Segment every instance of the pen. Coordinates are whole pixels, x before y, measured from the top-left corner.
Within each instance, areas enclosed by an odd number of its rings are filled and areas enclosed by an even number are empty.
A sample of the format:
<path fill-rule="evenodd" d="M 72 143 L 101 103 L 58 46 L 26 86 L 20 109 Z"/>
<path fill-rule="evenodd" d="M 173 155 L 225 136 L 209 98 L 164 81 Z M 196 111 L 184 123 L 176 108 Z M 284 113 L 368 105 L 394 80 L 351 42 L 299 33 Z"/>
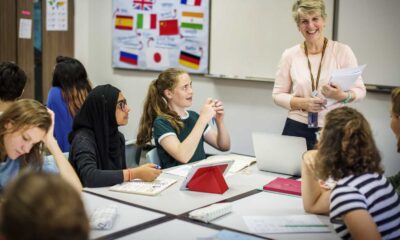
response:
<path fill-rule="evenodd" d="M 158 165 L 155 165 L 154 168 L 156 169 L 160 169 L 162 168 Z"/>
<path fill-rule="evenodd" d="M 215 117 L 213 117 L 212 120 L 212 124 L 215 125 Z"/>
<path fill-rule="evenodd" d="M 288 225 L 283 225 L 283 227 L 328 227 L 328 225 L 322 224 L 286 224 Z"/>

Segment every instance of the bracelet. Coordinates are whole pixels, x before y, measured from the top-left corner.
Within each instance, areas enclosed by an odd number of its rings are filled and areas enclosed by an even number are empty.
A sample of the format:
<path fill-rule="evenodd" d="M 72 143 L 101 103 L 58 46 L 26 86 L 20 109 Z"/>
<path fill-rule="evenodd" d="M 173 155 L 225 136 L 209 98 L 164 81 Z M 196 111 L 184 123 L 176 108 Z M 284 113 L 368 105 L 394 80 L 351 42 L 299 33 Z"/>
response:
<path fill-rule="evenodd" d="M 349 92 L 347 92 L 347 96 L 342 102 L 345 104 L 349 103 L 352 99 L 351 93 Z"/>

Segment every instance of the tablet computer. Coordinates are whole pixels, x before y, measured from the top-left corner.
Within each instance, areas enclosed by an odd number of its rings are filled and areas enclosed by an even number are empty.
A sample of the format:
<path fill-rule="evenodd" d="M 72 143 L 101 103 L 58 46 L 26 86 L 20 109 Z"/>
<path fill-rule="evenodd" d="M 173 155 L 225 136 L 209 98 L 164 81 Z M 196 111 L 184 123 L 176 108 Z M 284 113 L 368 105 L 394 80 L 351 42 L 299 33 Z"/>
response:
<path fill-rule="evenodd" d="M 200 163 L 193 165 L 188 174 L 186 178 L 183 182 L 180 188 L 180 190 L 188 190 L 188 184 L 192 182 L 192 181 L 196 181 L 206 174 L 212 172 L 218 172 L 223 176 L 227 173 L 229 169 L 232 165 L 234 161 L 235 160 L 228 160 L 224 161 L 220 161 L 212 163 Z"/>

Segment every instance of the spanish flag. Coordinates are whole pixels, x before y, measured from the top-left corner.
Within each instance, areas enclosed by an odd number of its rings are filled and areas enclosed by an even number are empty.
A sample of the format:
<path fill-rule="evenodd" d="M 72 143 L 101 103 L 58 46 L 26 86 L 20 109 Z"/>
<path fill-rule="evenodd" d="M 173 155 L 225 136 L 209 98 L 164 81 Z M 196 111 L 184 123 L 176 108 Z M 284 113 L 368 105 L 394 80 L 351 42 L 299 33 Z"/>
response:
<path fill-rule="evenodd" d="M 132 30 L 133 28 L 133 18 L 132 16 L 116 15 L 115 26 L 116 29 L 125 30 Z"/>

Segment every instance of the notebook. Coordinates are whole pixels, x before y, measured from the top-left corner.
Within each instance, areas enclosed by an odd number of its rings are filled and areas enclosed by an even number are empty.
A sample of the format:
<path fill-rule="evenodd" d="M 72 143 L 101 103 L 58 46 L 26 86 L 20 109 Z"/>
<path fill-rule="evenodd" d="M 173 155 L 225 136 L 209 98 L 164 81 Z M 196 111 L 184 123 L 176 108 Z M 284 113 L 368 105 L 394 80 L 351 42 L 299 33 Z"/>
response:
<path fill-rule="evenodd" d="M 115 185 L 109 188 L 110 191 L 113 191 L 129 193 L 145 195 L 156 195 L 158 194 L 173 184 L 177 181 L 176 179 L 164 178 L 158 177 L 160 178 L 158 178 L 152 182 L 145 182 L 139 179 L 136 179 L 129 182 L 125 182 L 120 184 Z"/>
<path fill-rule="evenodd" d="M 301 182 L 297 180 L 289 179 L 278 177 L 276 179 L 263 186 L 264 191 L 265 190 L 272 191 L 281 193 L 290 194 L 294 195 L 301 196 Z"/>
<path fill-rule="evenodd" d="M 302 154 L 307 151 L 306 140 L 301 137 L 286 136 L 278 134 L 259 132 L 254 132 L 252 135 L 254 151 L 257 161 L 257 166 L 260 170 L 273 172 L 290 175 L 299 176 L 301 175 L 301 168 Z"/>

